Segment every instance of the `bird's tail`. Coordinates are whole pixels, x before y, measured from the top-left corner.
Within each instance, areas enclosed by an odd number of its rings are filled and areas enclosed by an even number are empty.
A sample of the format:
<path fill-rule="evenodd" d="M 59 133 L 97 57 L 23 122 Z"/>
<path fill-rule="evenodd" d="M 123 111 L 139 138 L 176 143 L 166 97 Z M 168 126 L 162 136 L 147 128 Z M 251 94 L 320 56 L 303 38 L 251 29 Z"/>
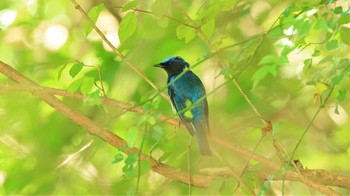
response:
<path fill-rule="evenodd" d="M 204 155 L 208 155 L 208 156 L 212 155 L 212 152 L 209 143 L 208 139 L 209 131 L 206 122 L 202 122 L 202 120 L 197 120 L 199 121 L 194 121 L 195 133 L 196 137 L 200 150 L 201 154 Z"/>

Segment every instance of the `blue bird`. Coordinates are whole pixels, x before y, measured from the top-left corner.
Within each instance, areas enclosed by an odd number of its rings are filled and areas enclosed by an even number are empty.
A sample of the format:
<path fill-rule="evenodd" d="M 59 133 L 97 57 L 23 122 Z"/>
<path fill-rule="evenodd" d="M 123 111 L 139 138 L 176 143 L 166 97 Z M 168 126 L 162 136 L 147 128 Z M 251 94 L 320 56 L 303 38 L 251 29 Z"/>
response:
<path fill-rule="evenodd" d="M 168 94 L 171 100 L 173 106 L 178 113 L 180 119 L 184 124 L 191 135 L 195 135 L 202 155 L 212 155 L 211 149 L 209 145 L 208 139 L 209 131 L 208 108 L 208 104 L 206 99 L 199 100 L 206 95 L 205 89 L 200 79 L 193 72 L 189 70 L 189 64 L 185 60 L 180 57 L 170 57 L 162 62 L 153 66 L 162 68 L 166 71 L 168 75 L 167 84 L 174 82 L 168 86 Z M 184 111 L 193 104 L 191 111 Z M 186 72 L 178 78 L 174 81 L 177 76 L 184 72 Z"/>

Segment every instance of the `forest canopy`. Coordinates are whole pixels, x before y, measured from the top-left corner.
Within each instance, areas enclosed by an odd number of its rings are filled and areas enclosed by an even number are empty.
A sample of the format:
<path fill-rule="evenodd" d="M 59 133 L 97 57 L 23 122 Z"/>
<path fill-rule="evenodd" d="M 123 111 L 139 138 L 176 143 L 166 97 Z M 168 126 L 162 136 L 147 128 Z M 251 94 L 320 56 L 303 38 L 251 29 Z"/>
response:
<path fill-rule="evenodd" d="M 43 194 L 62 195 L 82 194 L 135 195 L 177 195 L 181 194 L 242 195 L 350 194 L 350 105 L 348 92 L 350 83 L 350 17 L 348 1 L 322 0 L 318 1 L 230 0 L 143 0 L 94 0 L 90 1 L 72 0 L 24 0 L 18 1 L 2 0 L 0 5 L 0 193 L 7 195 Z M 173 112 L 168 92 L 167 73 L 152 66 L 174 56 L 181 56 L 189 65 L 189 69 L 201 79 L 207 94 L 200 98 L 208 100 L 210 133 L 209 142 L 213 152 L 213 156 L 201 156 L 196 137 L 190 138 L 190 134 L 178 116 L 183 114 L 191 120 L 197 103 L 186 104 L 184 111 Z"/>

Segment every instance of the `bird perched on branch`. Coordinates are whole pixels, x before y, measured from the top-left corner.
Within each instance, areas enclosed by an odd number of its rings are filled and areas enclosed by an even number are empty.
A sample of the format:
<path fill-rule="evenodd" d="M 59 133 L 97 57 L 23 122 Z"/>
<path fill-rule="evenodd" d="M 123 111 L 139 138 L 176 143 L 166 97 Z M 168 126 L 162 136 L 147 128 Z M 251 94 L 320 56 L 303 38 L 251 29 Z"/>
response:
<path fill-rule="evenodd" d="M 201 81 L 193 72 L 189 70 L 189 64 L 185 60 L 180 57 L 170 57 L 162 62 L 153 66 L 163 68 L 167 72 L 168 76 L 167 85 L 168 83 L 168 93 L 170 97 L 172 104 L 181 120 L 184 124 L 192 136 L 195 135 L 202 155 L 212 155 L 208 140 L 209 130 L 208 107 L 207 101 L 205 97 L 205 89 Z"/>

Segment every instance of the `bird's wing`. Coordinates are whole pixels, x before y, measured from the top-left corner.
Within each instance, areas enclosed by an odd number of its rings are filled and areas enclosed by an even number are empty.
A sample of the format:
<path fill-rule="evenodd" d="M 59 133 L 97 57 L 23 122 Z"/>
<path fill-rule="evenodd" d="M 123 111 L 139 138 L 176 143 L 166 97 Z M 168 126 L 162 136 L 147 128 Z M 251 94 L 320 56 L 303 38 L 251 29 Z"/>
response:
<path fill-rule="evenodd" d="M 176 94 L 176 91 L 171 87 L 168 88 L 168 93 L 170 97 L 172 104 L 176 111 L 177 112 L 183 111 L 186 107 L 186 101 L 192 101 L 182 95 L 180 95 Z M 194 135 L 195 131 L 194 130 L 191 119 L 190 119 L 186 117 L 184 112 L 178 114 L 181 120 L 184 124 L 191 135 Z"/>

